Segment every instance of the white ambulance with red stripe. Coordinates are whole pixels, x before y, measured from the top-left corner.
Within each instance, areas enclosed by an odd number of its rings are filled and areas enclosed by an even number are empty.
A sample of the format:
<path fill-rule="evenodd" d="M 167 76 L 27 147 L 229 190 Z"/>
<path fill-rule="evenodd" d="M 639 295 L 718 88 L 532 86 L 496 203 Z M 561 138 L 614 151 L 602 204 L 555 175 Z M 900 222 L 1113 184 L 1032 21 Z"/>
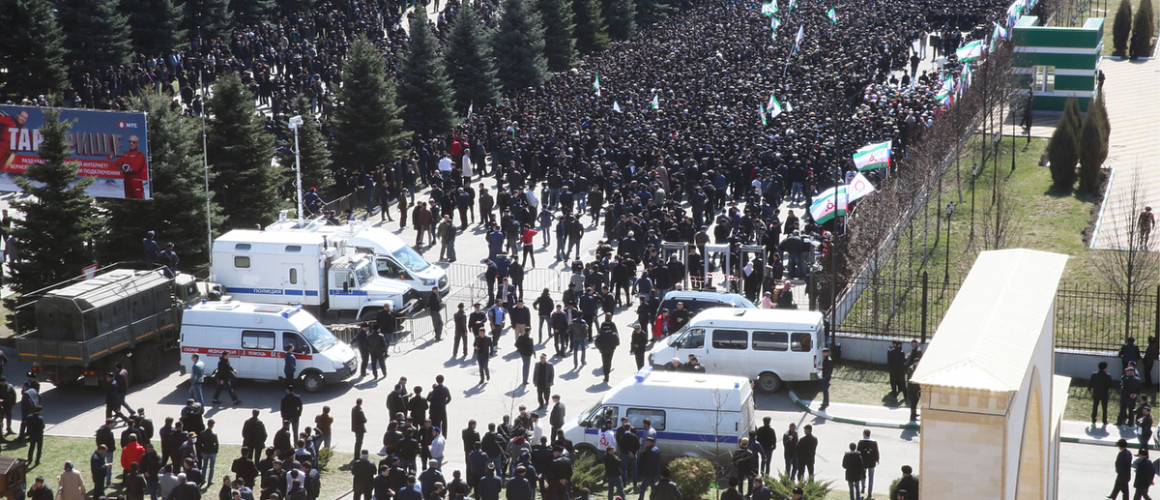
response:
<path fill-rule="evenodd" d="M 297 369 L 295 377 L 307 392 L 319 392 L 325 385 L 342 381 L 357 373 L 356 357 L 352 348 L 338 339 L 312 315 L 300 306 L 245 303 L 232 301 L 208 302 L 192 306 L 183 312 L 180 345 L 182 370 L 191 365 L 191 354 L 198 353 L 208 372 L 215 368 L 217 360 L 223 352 L 229 351 L 231 355 L 231 366 L 236 370 L 238 378 L 258 380 L 278 380 L 283 374 L 285 347 L 294 343 Z"/>

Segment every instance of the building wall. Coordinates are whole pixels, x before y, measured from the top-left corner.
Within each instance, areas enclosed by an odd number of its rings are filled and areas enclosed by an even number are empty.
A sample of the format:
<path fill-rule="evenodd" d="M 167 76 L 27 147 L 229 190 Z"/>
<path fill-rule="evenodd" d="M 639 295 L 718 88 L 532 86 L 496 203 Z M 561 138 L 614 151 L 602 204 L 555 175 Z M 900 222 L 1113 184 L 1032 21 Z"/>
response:
<path fill-rule="evenodd" d="M 1097 85 L 1096 77 L 1101 58 L 1104 18 L 1088 18 L 1082 27 L 1055 27 L 1037 26 L 1037 18 L 1023 15 L 1017 22 L 1011 33 L 1014 46 L 1013 72 L 1017 75 L 1021 94 L 1027 94 L 1033 66 L 1049 66 L 1055 68 L 1054 87 L 1050 92 L 1036 91 L 1033 107 L 1037 111 L 1061 111 L 1068 98 L 1075 97 L 1080 105 L 1081 111 L 1085 111 L 1094 97 Z"/>
<path fill-rule="evenodd" d="M 1004 488 L 1003 479 L 1006 418 L 1002 415 L 1002 407 L 1006 406 L 1007 393 L 988 393 L 941 387 L 924 388 L 920 466 L 923 495 L 948 500 L 1000 499 Z"/>

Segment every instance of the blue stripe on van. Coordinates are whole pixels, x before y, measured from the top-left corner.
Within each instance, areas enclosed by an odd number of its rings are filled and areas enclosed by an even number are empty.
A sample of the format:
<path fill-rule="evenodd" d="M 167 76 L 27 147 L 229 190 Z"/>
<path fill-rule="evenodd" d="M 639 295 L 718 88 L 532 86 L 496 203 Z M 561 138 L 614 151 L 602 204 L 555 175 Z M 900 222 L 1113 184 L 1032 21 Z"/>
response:
<path fill-rule="evenodd" d="M 657 440 L 691 441 L 696 442 L 711 442 L 716 441 L 722 443 L 738 443 L 739 437 L 731 435 L 715 436 L 711 434 L 687 433 L 664 431 L 657 431 Z M 591 428 L 585 430 L 585 434 L 589 434 L 594 435 L 599 434 L 599 430 Z"/>
<path fill-rule="evenodd" d="M 292 289 L 260 288 L 226 287 L 226 292 L 233 294 L 275 295 L 300 296 L 318 296 L 318 292 L 311 290 L 302 291 L 302 290 Z"/>

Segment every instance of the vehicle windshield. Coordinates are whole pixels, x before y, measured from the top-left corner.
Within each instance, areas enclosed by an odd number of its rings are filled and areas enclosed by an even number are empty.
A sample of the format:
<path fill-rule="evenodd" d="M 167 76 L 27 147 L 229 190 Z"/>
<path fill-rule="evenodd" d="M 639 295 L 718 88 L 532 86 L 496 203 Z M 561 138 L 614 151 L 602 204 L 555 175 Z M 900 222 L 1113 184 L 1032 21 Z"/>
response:
<path fill-rule="evenodd" d="M 301 333 L 302 337 L 306 339 L 318 352 L 323 352 L 336 344 L 338 340 L 330 331 L 319 322 L 316 321 L 304 329 Z"/>
<path fill-rule="evenodd" d="M 414 272 L 419 272 L 424 270 L 431 265 L 409 246 L 404 245 L 391 254 L 406 268 Z"/>
<path fill-rule="evenodd" d="M 586 416 L 580 422 L 590 422 L 594 421 L 597 416 L 597 411 L 602 407 L 602 403 L 598 400 L 591 408 L 580 414 Z"/>
<path fill-rule="evenodd" d="M 683 344 L 686 339 L 688 335 L 689 328 L 689 324 L 687 322 L 682 328 L 675 332 L 670 335 L 671 340 L 669 345 L 674 345 L 678 343 Z"/>
<path fill-rule="evenodd" d="M 374 278 L 375 272 L 366 260 L 363 260 L 353 271 L 360 286 L 365 286 L 371 282 Z"/>

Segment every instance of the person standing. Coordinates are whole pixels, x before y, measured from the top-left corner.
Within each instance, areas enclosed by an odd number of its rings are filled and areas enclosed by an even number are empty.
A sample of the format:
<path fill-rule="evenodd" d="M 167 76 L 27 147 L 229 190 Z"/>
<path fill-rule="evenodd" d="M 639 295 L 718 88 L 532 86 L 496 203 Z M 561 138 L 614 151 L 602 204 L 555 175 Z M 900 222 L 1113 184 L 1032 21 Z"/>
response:
<path fill-rule="evenodd" d="M 643 500 L 649 488 L 653 486 L 657 481 L 658 476 L 663 474 L 659 449 L 655 443 L 655 438 L 650 436 L 645 439 L 645 442 L 638 457 L 639 493 L 638 500 Z M 655 488 L 653 493 L 656 494 Z"/>
<path fill-rule="evenodd" d="M 351 411 L 351 430 L 355 435 L 355 441 L 354 450 L 361 450 L 364 438 L 367 431 L 366 426 L 367 418 L 362 407 L 363 402 L 362 398 L 358 398 L 355 405 Z"/>
<path fill-rule="evenodd" d="M 215 376 L 218 386 L 212 402 L 215 404 L 221 404 L 219 398 L 223 389 L 226 389 L 231 397 L 235 406 L 241 404 L 241 400 L 237 396 L 234 389 L 234 383 L 237 373 L 232 367 L 230 363 L 230 351 L 223 351 L 219 360 Z"/>
<path fill-rule="evenodd" d="M 603 379 L 604 383 L 608 383 L 611 370 L 613 357 L 620 342 L 616 326 L 612 319 L 612 313 L 610 312 L 605 314 L 605 321 L 600 325 L 599 332 L 595 340 L 596 346 L 601 355 L 602 363 Z"/>
<path fill-rule="evenodd" d="M 491 356 L 492 346 L 492 340 L 488 337 L 482 328 L 477 333 L 477 337 L 474 343 L 474 348 L 479 370 L 480 379 L 478 385 L 483 385 L 485 381 L 490 380 L 490 373 L 488 365 Z"/>
<path fill-rule="evenodd" d="M 910 368 L 909 371 L 907 381 L 907 393 L 906 400 L 910 410 L 910 421 L 915 423 L 918 419 L 918 413 L 917 409 L 919 401 L 921 397 L 921 388 L 919 384 L 913 380 L 914 368 Z M 912 365 L 915 367 L 918 365 Z"/>
<path fill-rule="evenodd" d="M 294 344 L 288 344 L 285 346 L 284 359 L 284 365 L 283 370 L 284 378 L 288 384 L 292 384 L 295 379 L 295 375 L 297 371 L 296 366 L 296 362 L 297 358 L 295 354 L 296 348 Z"/>
<path fill-rule="evenodd" d="M 1152 372 L 1155 364 L 1160 353 L 1160 345 L 1158 345 L 1156 336 L 1150 336 L 1143 357 L 1142 363 L 1144 378 L 1144 384 L 1148 386 L 1153 386 L 1154 382 L 1152 378 Z M 2 373 L 2 366 L 0 366 L 0 373 Z"/>
<path fill-rule="evenodd" d="M 531 366 L 531 361 L 535 353 L 535 344 L 530 336 L 530 332 L 525 330 L 521 333 L 517 334 L 516 343 L 516 349 L 521 358 L 522 364 L 522 385 L 527 385 Z"/>
<path fill-rule="evenodd" d="M 549 324 L 549 336 L 551 336 L 551 323 L 550 319 L 554 308 L 554 301 L 550 295 L 550 289 L 544 288 L 541 295 L 532 302 L 532 307 L 536 309 L 539 318 L 538 335 L 537 343 L 544 343 L 544 325 Z"/>
<path fill-rule="evenodd" d="M 822 350 L 823 359 L 822 362 L 822 383 L 823 401 L 818 410 L 823 411 L 829 406 L 829 390 L 831 383 L 833 368 L 833 361 L 830 355 L 830 349 L 827 347 Z"/>
<path fill-rule="evenodd" d="M 1141 386 L 1140 379 L 1136 376 L 1134 366 L 1129 366 L 1124 370 L 1124 374 L 1120 380 L 1120 409 L 1117 418 L 1116 426 L 1123 426 L 1126 422 L 1130 423 L 1134 421 L 1135 410 Z"/>
<path fill-rule="evenodd" d="M 648 337 L 639 323 L 634 328 L 630 338 L 630 350 L 635 359 L 638 372 L 644 365 L 645 355 L 647 351 L 648 341 Z"/>
<path fill-rule="evenodd" d="M 362 323 L 359 330 L 352 339 L 351 345 L 356 348 L 359 352 L 361 360 L 360 369 L 360 378 L 365 376 L 369 358 L 369 353 L 368 346 L 370 333 L 370 325 L 366 323 Z"/>
<path fill-rule="evenodd" d="M 812 432 L 812 425 L 808 424 L 802 427 L 804 434 L 798 441 L 796 446 L 797 458 L 797 479 L 801 480 L 807 471 L 810 478 L 814 478 L 814 468 L 818 443 L 817 439 Z"/>
<path fill-rule="evenodd" d="M 1150 206 L 1146 206 L 1139 216 L 1137 222 L 1141 243 L 1141 247 L 1147 247 L 1151 230 L 1155 227 L 1156 222 Z M 1101 70 L 1101 85 L 1103 80 L 1102 78 L 1103 74 Z"/>
<path fill-rule="evenodd" d="M 1129 490 L 1131 476 L 1132 458 L 1131 454 L 1127 449 L 1127 443 L 1125 439 L 1119 439 L 1116 444 L 1119 449 L 1114 463 L 1115 467 L 1116 477 L 1113 491 L 1107 498 L 1114 499 L 1118 493 L 1122 492 L 1122 500 L 1128 500 Z"/>
<path fill-rule="evenodd" d="M 206 484 L 213 484 L 213 477 L 216 464 L 216 459 L 219 449 L 219 438 L 214 430 L 215 420 L 211 418 L 206 421 L 206 429 L 199 434 L 196 443 L 199 461 L 200 461 L 199 468 L 205 474 Z"/>
<path fill-rule="evenodd" d="M 621 472 L 622 466 L 622 459 L 616 454 L 614 446 L 607 446 L 602 461 L 604 468 L 606 485 L 608 500 L 613 500 L 614 493 L 620 492 L 618 496 L 622 499 L 626 497 L 623 480 Z"/>
<path fill-rule="evenodd" d="M 385 363 L 385 359 L 387 352 L 389 330 L 390 326 L 394 324 L 394 320 L 388 309 L 388 315 L 392 318 L 388 325 L 379 324 L 380 331 L 370 333 L 368 339 L 368 349 L 370 352 L 370 361 L 372 373 L 376 381 L 379 377 L 380 370 L 384 378 L 387 376 Z M 389 309 L 389 303 L 384 307 Z"/>
<path fill-rule="evenodd" d="M 1090 377 L 1088 391 L 1092 398 L 1091 422 L 1094 428 L 1096 423 L 1098 411 L 1102 405 L 1103 426 L 1108 424 L 1107 409 L 1109 398 L 1109 392 L 1115 382 L 1107 372 L 1108 362 L 1101 361 L 1098 365 L 1098 370 L 1093 372 Z"/>
<path fill-rule="evenodd" d="M 280 415 L 283 420 L 287 420 L 291 422 L 293 430 L 293 436 L 298 437 L 299 424 L 303 406 L 301 398 L 294 392 L 292 385 L 287 385 L 285 389 L 285 393 L 281 400 L 280 409 Z"/>
<path fill-rule="evenodd" d="M 554 383 L 554 366 L 548 362 L 546 354 L 541 354 L 539 361 L 535 367 L 533 375 L 533 384 L 536 388 L 539 408 L 546 408 L 550 397 L 551 389 Z"/>
<path fill-rule="evenodd" d="M 551 408 L 549 422 L 551 426 L 551 435 L 553 440 L 557 438 L 565 422 L 566 414 L 566 409 L 564 404 L 560 402 L 561 396 L 558 394 L 553 394 L 551 398 L 553 402 L 553 407 Z"/>
<path fill-rule="evenodd" d="M 1133 337 L 1128 337 L 1125 343 L 1121 345 L 1118 354 L 1122 364 L 1121 371 L 1131 365 L 1135 365 L 1140 359 L 1140 350 Z"/>
<path fill-rule="evenodd" d="M 865 470 L 861 454 L 858 452 L 856 443 L 849 443 L 849 450 L 844 455 L 842 462 L 842 466 L 845 471 L 845 478 L 848 484 L 850 500 L 862 500 L 862 494 L 861 486 L 865 476 Z"/>
<path fill-rule="evenodd" d="M 58 489 L 57 496 L 57 500 L 85 500 L 85 494 L 86 492 L 82 475 L 76 471 L 71 460 L 65 462 L 63 472 L 57 478 Z"/>
<path fill-rule="evenodd" d="M 454 359 L 459 351 L 461 341 L 463 346 L 463 357 L 467 358 L 468 338 L 468 317 L 465 311 L 465 303 L 459 303 L 457 312 L 453 314 L 454 332 L 454 339 L 452 357 Z"/>
<path fill-rule="evenodd" d="M 443 329 L 443 301 L 437 286 L 432 288 L 431 292 L 427 298 L 426 306 L 430 316 L 435 337 L 435 341 L 441 341 Z"/>
<path fill-rule="evenodd" d="M 901 342 L 894 341 L 887 353 L 887 364 L 890 378 L 891 396 L 902 395 L 905 399 L 905 355 L 902 350 Z"/>
<path fill-rule="evenodd" d="M 733 451 L 731 456 L 733 471 L 730 481 L 731 485 L 735 484 L 738 488 L 737 493 L 743 496 L 745 491 L 745 485 L 753 474 L 755 469 L 753 462 L 755 458 L 749 448 L 749 438 L 742 437 L 738 443 L 738 448 Z"/>
<path fill-rule="evenodd" d="M 242 430 L 243 446 L 249 449 L 252 454 L 252 458 L 255 463 L 260 460 L 262 452 L 265 448 L 265 443 L 268 437 L 268 433 L 264 424 L 260 419 L 260 410 L 254 409 L 251 417 L 244 422 Z"/>
<path fill-rule="evenodd" d="M 359 457 L 351 466 L 351 471 L 353 483 L 352 488 L 354 500 L 372 500 L 375 477 L 375 465 L 369 461 L 369 452 L 361 449 Z"/>
<path fill-rule="evenodd" d="M 1149 460 L 1149 453 L 1147 449 L 1140 449 L 1137 454 L 1137 459 L 1133 465 L 1135 472 L 1135 478 L 1133 484 L 1135 490 L 1133 496 L 1134 500 L 1139 500 L 1142 498 L 1149 500 L 1152 498 L 1148 495 L 1148 490 L 1154 481 L 1156 474 L 1155 464 Z"/>
<path fill-rule="evenodd" d="M 198 354 L 194 353 L 191 357 L 192 363 L 190 370 L 190 381 L 189 398 L 193 399 L 199 404 L 204 404 L 202 387 L 203 387 L 205 373 L 204 371 L 205 367 Z"/>
<path fill-rule="evenodd" d="M 790 423 L 786 431 L 782 436 L 783 453 L 785 462 L 785 474 L 792 478 L 797 477 L 799 471 L 796 448 L 799 440 L 798 434 L 796 428 L 796 424 Z"/>
<path fill-rule="evenodd" d="M 870 429 L 863 429 L 863 437 L 857 444 L 857 449 L 861 456 L 865 473 L 862 480 L 862 488 L 861 490 L 866 498 L 871 498 L 874 484 L 874 470 L 880 459 L 879 451 L 877 442 L 870 438 L 871 433 Z"/>
<path fill-rule="evenodd" d="M 438 374 L 435 378 L 435 383 L 428 395 L 429 417 L 432 421 L 432 425 L 444 429 L 448 429 L 447 410 L 447 406 L 452 399 L 449 389 L 444 384 L 445 379 L 442 374 Z"/>
<path fill-rule="evenodd" d="M 771 417 L 763 417 L 763 425 L 757 428 L 754 434 L 754 439 L 761 447 L 760 457 L 761 461 L 758 477 L 770 475 L 772 454 L 777 446 L 777 436 L 776 432 L 771 426 Z"/>
<path fill-rule="evenodd" d="M 90 457 L 90 470 L 94 488 L 93 492 L 94 498 L 100 498 L 104 496 L 106 485 L 106 478 L 107 472 L 110 468 L 110 464 L 106 460 L 106 455 L 108 452 L 106 445 L 99 445 L 96 450 Z"/>
<path fill-rule="evenodd" d="M 896 490 L 899 497 L 903 500 L 919 500 L 919 480 L 912 475 L 913 471 L 912 467 L 908 465 L 902 465 L 901 470 L 903 475 L 898 481 Z M 905 491 L 905 496 L 901 495 Z"/>
<path fill-rule="evenodd" d="M 911 345 L 911 351 L 906 355 L 905 362 L 905 368 L 909 371 L 913 371 L 923 354 L 918 340 L 912 339 L 910 343 Z"/>

